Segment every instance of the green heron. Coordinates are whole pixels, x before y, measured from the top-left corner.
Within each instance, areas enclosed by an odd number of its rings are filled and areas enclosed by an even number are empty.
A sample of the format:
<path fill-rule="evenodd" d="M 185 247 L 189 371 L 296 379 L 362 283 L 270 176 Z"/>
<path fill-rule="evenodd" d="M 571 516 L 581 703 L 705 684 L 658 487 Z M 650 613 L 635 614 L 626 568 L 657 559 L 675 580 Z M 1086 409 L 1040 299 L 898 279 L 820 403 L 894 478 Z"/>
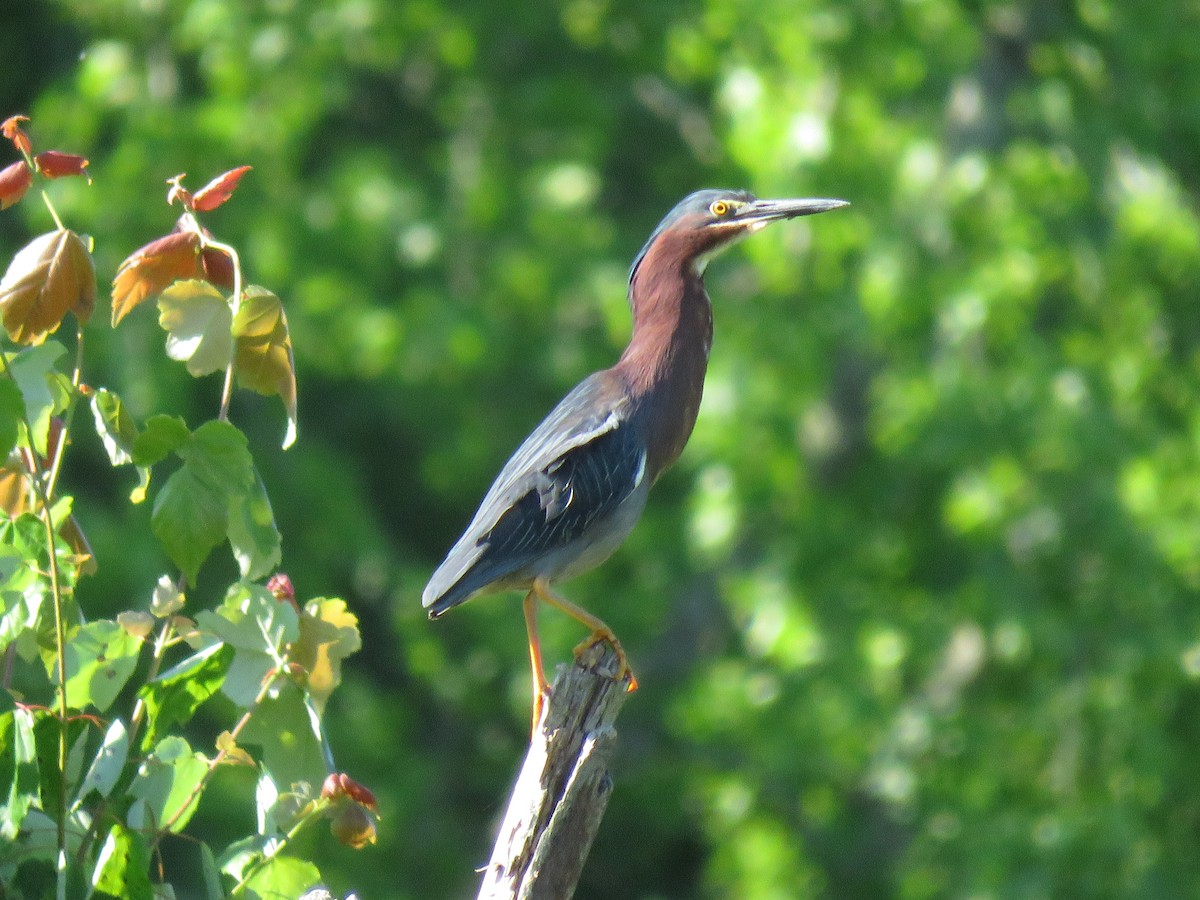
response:
<path fill-rule="evenodd" d="M 577 656 L 600 640 L 612 645 L 619 663 L 618 680 L 627 678 L 629 691 L 637 688 L 625 654 L 613 631 L 603 621 L 553 592 L 550 585 L 588 570 L 607 559 L 629 533 L 643 511 L 650 486 L 678 458 L 691 433 L 698 413 L 712 336 L 712 306 L 702 280 L 705 264 L 716 252 L 775 221 L 823 212 L 847 205 L 846 201 L 829 199 L 759 200 L 745 191 L 703 190 L 686 197 L 661 221 L 635 259 L 629 273 L 628 297 L 634 321 L 631 340 L 615 366 L 588 376 L 564 398 L 518 448 L 491 486 L 469 526 L 431 577 L 421 600 L 431 619 L 481 593 L 519 589 L 526 592 L 523 604 L 533 677 L 533 724 L 536 729 L 548 691 L 536 625 L 538 599 L 585 624 L 592 634 L 574 650 Z"/>

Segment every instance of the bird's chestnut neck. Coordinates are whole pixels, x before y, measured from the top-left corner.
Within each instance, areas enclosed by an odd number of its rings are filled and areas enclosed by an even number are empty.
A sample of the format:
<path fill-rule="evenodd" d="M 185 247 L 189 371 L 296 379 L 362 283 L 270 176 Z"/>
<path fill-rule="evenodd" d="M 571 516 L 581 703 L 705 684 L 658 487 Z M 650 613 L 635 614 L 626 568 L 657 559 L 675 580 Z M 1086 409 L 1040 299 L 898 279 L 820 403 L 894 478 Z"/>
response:
<path fill-rule="evenodd" d="M 692 431 L 699 408 L 713 331 L 711 304 L 693 254 L 664 237 L 652 245 L 630 284 L 630 302 L 634 318 L 632 338 L 616 367 L 645 420 L 648 437 L 648 467 L 653 477 L 677 458 Z"/>

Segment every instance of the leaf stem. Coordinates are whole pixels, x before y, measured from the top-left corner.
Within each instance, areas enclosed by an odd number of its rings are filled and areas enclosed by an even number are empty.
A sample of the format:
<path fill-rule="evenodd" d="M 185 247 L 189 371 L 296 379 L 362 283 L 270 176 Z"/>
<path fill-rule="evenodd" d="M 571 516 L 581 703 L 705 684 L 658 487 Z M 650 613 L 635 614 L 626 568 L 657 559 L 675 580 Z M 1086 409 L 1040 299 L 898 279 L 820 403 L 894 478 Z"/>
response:
<path fill-rule="evenodd" d="M 170 645 L 173 622 L 172 618 L 168 616 L 164 620 L 161 628 L 156 639 L 150 665 L 144 683 L 148 685 L 157 677 L 167 649 Z M 129 746 L 135 746 L 136 737 L 146 711 L 146 703 L 143 697 L 139 696 L 136 700 L 130 721 L 129 738 Z"/>
<path fill-rule="evenodd" d="M 64 231 L 66 230 L 46 190 L 43 187 L 40 192 L 43 200 L 51 215 L 59 231 Z"/>
<path fill-rule="evenodd" d="M 234 320 L 239 310 L 243 289 L 242 274 L 239 255 L 234 247 L 207 237 L 201 232 L 202 245 L 226 254 L 230 257 L 233 265 L 233 277 L 234 281 L 231 307 Z M 224 421 L 228 420 L 233 385 L 236 356 L 236 342 L 226 369 L 222 391 L 218 419 Z"/>
<path fill-rule="evenodd" d="M 258 860 L 248 865 L 240 880 L 231 890 L 229 896 L 234 897 L 240 895 L 255 874 L 280 854 L 287 846 L 293 840 L 307 827 L 325 813 L 330 801 L 324 798 L 320 798 L 312 804 L 311 808 L 289 829 L 284 836 L 272 845 L 270 850 L 262 855 Z"/>
<path fill-rule="evenodd" d="M 34 448 L 34 430 L 27 411 L 23 411 L 22 416 L 30 446 L 29 460 L 30 464 L 29 479 L 40 506 L 39 514 L 45 530 L 54 617 L 57 664 L 57 673 L 60 689 L 58 716 L 60 720 L 58 748 L 58 770 L 60 801 L 56 814 L 58 856 L 56 861 L 58 898 L 65 897 L 66 885 L 66 834 L 67 800 L 68 717 L 67 678 L 65 655 L 65 618 L 63 612 L 63 597 L 56 542 L 57 532 L 53 518 L 49 485 L 42 482 L 46 474 Z M 0 347 L 0 361 L 7 376 L 13 378 L 8 353 Z M 65 429 L 58 439 L 60 448 L 66 441 Z"/>
<path fill-rule="evenodd" d="M 77 323 L 75 360 L 71 378 L 71 382 L 73 389 L 69 403 L 62 416 L 62 430 L 49 468 L 46 486 L 46 495 L 52 499 L 55 494 L 71 424 L 78 401 L 78 390 L 81 380 L 84 345 L 84 333 L 82 323 Z"/>

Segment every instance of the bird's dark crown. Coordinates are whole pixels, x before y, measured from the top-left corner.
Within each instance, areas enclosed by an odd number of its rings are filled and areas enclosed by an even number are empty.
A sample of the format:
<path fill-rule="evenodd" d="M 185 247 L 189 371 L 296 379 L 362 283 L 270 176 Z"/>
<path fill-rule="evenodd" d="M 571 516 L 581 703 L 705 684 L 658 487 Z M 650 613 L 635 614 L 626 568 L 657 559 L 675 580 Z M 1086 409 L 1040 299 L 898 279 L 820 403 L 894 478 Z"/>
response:
<path fill-rule="evenodd" d="M 629 271 L 629 281 L 632 282 L 634 274 L 651 246 L 663 234 L 679 224 L 690 221 L 696 226 L 715 225 L 725 222 L 733 223 L 737 210 L 756 201 L 754 195 L 745 190 L 705 189 L 692 193 L 676 204 L 660 222 L 651 234 L 635 258 Z"/>

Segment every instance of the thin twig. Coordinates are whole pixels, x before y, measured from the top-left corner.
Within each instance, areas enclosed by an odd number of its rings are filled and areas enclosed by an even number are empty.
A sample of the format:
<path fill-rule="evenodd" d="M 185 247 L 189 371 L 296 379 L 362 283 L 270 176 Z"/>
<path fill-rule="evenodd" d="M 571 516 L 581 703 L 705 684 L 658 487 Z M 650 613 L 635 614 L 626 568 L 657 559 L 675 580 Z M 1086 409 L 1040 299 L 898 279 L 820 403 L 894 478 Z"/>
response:
<path fill-rule="evenodd" d="M 286 834 L 272 845 L 270 850 L 262 855 L 259 859 L 249 864 L 243 872 L 241 879 L 230 891 L 229 897 L 238 896 L 246 887 L 250 880 L 258 871 L 281 853 L 287 846 L 302 830 L 322 816 L 330 802 L 323 797 L 312 803 L 309 809 L 292 827 Z"/>
<path fill-rule="evenodd" d="M 155 641 L 150 667 L 147 673 L 144 683 L 148 685 L 157 677 L 163 661 L 167 647 L 170 646 L 170 635 L 173 630 L 173 618 L 167 615 L 164 619 Z M 147 707 L 144 698 L 139 695 L 137 699 L 131 716 L 128 741 L 131 747 L 135 745 L 136 736 L 139 729 Z"/>
<path fill-rule="evenodd" d="M 281 674 L 280 670 L 274 669 L 264 680 L 258 693 L 230 733 L 230 741 L 218 750 L 217 755 L 208 763 L 208 768 L 184 801 L 162 825 L 155 843 L 156 847 L 161 837 L 168 832 L 204 791 L 216 770 L 229 754 L 229 747 L 235 746 L 241 733 L 249 723 L 253 714 L 265 699 L 277 679 Z"/>
<path fill-rule="evenodd" d="M 82 323 L 77 322 L 75 360 L 71 378 L 72 391 L 67 407 L 63 415 L 60 435 L 48 473 L 46 488 L 47 495 L 54 497 L 64 456 L 71 424 L 78 401 L 78 390 L 82 377 L 84 334 Z"/>

